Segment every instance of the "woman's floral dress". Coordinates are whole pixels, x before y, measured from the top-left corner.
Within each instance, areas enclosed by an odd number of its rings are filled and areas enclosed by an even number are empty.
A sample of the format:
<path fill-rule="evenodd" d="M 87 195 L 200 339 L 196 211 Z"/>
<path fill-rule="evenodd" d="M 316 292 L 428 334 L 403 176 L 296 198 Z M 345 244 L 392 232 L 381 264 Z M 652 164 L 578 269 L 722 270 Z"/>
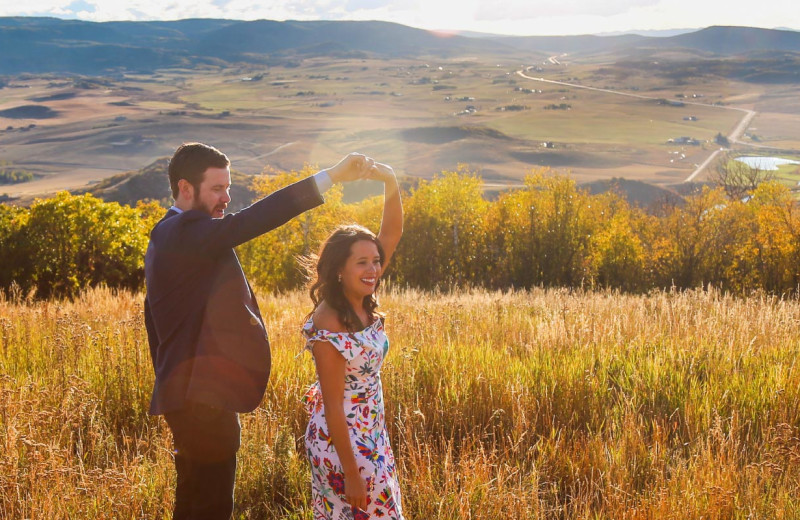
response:
<path fill-rule="evenodd" d="M 351 333 L 333 333 L 315 328 L 311 317 L 302 329 L 307 340 L 306 349 L 312 351 L 315 341 L 329 341 L 346 360 L 345 387 L 343 405 L 350 436 L 350 443 L 354 450 L 360 472 L 367 482 L 368 494 L 366 511 L 351 507 L 345 499 L 344 472 L 328 432 L 319 381 L 310 387 L 304 398 L 310 417 L 305 436 L 305 444 L 311 467 L 314 520 L 360 520 L 371 519 L 402 520 L 403 516 L 394 458 L 385 427 L 385 418 L 380 369 L 390 346 L 380 319 L 362 331 Z"/>

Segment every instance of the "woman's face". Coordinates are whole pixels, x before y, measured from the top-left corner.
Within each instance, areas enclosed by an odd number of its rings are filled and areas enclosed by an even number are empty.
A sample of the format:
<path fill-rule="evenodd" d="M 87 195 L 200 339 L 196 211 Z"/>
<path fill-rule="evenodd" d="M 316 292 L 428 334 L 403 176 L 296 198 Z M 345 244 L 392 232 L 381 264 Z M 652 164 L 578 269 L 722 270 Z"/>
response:
<path fill-rule="evenodd" d="M 374 292 L 382 270 L 378 248 L 374 242 L 366 240 L 360 240 L 352 244 L 350 253 L 340 273 L 342 286 L 346 295 L 360 299 Z"/>

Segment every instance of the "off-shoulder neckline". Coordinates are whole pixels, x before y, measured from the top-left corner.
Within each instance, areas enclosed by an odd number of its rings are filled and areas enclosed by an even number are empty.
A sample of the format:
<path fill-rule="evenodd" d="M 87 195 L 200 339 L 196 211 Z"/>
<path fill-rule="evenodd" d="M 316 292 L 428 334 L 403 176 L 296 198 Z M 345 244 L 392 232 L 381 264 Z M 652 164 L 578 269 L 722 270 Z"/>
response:
<path fill-rule="evenodd" d="M 377 324 L 383 322 L 383 318 L 379 317 L 373 321 L 370 325 L 358 331 L 331 331 L 327 329 L 321 329 L 316 327 L 313 321 L 313 315 L 308 318 L 306 325 L 310 324 L 310 328 L 317 332 L 325 332 L 331 334 L 356 334 L 365 332 L 373 327 Z"/>

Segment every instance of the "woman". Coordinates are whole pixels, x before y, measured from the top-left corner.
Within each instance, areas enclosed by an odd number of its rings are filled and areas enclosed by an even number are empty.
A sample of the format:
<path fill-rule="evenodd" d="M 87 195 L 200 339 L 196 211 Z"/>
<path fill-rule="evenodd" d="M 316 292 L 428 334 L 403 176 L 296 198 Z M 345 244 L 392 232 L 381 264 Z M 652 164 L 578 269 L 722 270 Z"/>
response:
<path fill-rule="evenodd" d="M 302 330 L 307 339 L 306 349 L 313 353 L 318 379 L 305 396 L 310 416 L 305 442 L 312 471 L 314 520 L 367 519 L 401 520 L 403 516 L 393 454 L 386 433 L 380 369 L 388 349 L 382 318 L 377 311 L 376 289 L 402 234 L 403 212 L 396 178 L 390 166 L 376 163 L 370 171 L 371 178 L 383 181 L 385 188 L 384 208 L 380 231 L 377 236 L 361 226 L 343 226 L 335 230 L 322 246 L 316 265 L 312 266 L 310 294 L 315 307 Z"/>

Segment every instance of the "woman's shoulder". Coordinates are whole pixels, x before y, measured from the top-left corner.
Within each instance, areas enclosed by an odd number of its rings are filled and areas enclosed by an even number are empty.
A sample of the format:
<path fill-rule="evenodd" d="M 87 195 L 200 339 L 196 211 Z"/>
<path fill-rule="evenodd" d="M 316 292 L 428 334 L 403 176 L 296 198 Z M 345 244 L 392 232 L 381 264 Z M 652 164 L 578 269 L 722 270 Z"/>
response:
<path fill-rule="evenodd" d="M 332 333 L 348 332 L 346 328 L 341 322 L 336 311 L 323 301 L 315 310 L 310 317 L 310 322 L 314 329 L 319 330 L 323 330 Z"/>
<path fill-rule="evenodd" d="M 323 304 L 319 305 L 308 319 L 303 331 L 306 337 L 306 349 L 313 353 L 316 342 L 328 342 L 348 360 L 357 356 L 361 349 L 355 347 L 360 344 L 352 333 L 346 331 L 346 329 L 341 323 L 335 310 Z"/>

